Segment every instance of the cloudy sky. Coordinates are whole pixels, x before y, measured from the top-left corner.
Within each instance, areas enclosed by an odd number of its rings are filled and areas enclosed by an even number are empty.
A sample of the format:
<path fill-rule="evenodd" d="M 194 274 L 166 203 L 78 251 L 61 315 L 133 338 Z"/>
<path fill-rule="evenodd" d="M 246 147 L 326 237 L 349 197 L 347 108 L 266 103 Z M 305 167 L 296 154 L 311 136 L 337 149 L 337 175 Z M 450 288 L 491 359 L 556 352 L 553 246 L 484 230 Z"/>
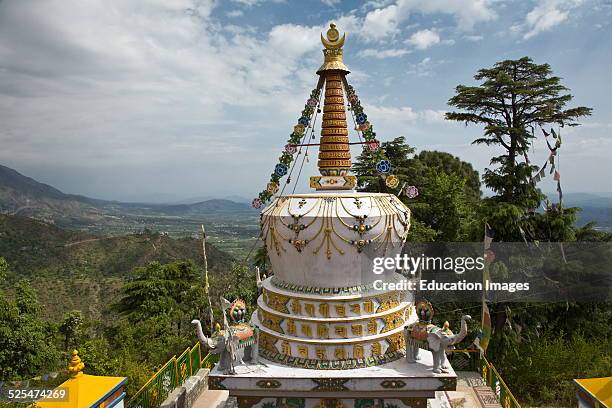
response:
<path fill-rule="evenodd" d="M 0 0 L 0 163 L 68 192 L 109 199 L 173 201 L 202 196 L 255 195 L 264 185 L 316 79 L 315 72 L 322 60 L 319 34 L 333 20 L 347 35 L 344 60 L 352 72 L 348 79 L 355 86 L 380 139 L 387 140 L 403 134 L 416 149 L 437 149 L 455 154 L 482 171 L 495 151 L 469 144 L 482 130 L 442 120 L 455 85 L 472 83 L 475 71 L 503 59 L 531 56 L 538 63 L 548 62 L 575 96 L 573 104 L 594 107 L 594 113 L 581 127 L 563 131 L 564 142 L 559 161 L 565 191 L 612 192 L 608 175 L 612 173 L 612 110 L 610 76 L 612 65 L 612 0 L 553 0 L 531 1 L 480 0 L 420 0 L 372 1 L 306 0 L 302 1 L 256 0 Z M 540 140 L 530 153 L 536 163 L 544 160 L 547 146 Z M 544 191 L 554 191 L 551 179 L 542 184 Z M 307 190 L 307 177 L 303 177 L 297 190 Z M 304 176 L 312 175 L 312 161 Z"/>

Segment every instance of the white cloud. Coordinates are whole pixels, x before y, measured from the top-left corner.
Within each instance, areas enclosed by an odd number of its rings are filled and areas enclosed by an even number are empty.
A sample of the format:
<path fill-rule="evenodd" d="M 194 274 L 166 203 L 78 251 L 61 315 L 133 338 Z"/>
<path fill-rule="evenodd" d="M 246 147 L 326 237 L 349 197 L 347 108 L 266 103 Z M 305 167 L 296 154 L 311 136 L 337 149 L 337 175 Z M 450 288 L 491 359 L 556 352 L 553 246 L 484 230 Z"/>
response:
<path fill-rule="evenodd" d="M 384 50 L 372 48 L 362 50 L 357 55 L 363 58 L 366 57 L 373 57 L 379 59 L 391 58 L 396 57 L 400 57 L 410 53 L 410 51 L 406 49 L 386 49 Z"/>
<path fill-rule="evenodd" d="M 547 31 L 567 20 L 571 10 L 577 7 L 581 4 L 582 0 L 545 0 L 532 9 L 526 16 L 523 26 L 528 30 L 523 36 L 523 39 L 528 39 L 537 35 L 542 32 Z M 515 26 L 514 29 L 520 29 L 520 26 Z"/>
<path fill-rule="evenodd" d="M 476 42 L 481 41 L 485 38 L 481 35 L 465 35 L 463 38 L 469 41 Z"/>
<path fill-rule="evenodd" d="M 413 33 L 407 41 L 407 43 L 414 45 L 418 49 L 423 50 L 440 43 L 440 37 L 438 33 L 434 30 L 429 29 L 425 29 Z"/>
<path fill-rule="evenodd" d="M 330 7 L 332 7 L 340 3 L 341 0 L 321 0 L 322 3 Z"/>
<path fill-rule="evenodd" d="M 283 24 L 254 35 L 247 30 L 230 30 L 211 16 L 214 4 L 187 0 L 169 2 L 159 1 L 145 8 L 139 0 L 93 0 L 70 5 L 63 0 L 41 0 L 37 2 L 0 2 L 0 163 L 17 163 L 21 166 L 39 166 L 94 169 L 106 180 L 95 195 L 121 194 L 143 184 L 152 190 L 190 189 L 189 184 L 209 186 L 213 189 L 223 189 L 213 168 L 231 159 L 235 163 L 272 163 L 317 79 L 314 72 L 321 62 L 319 35 L 322 28 Z M 250 171 L 226 175 L 225 185 L 233 184 L 238 191 L 253 191 L 253 180 L 265 180 L 269 169 L 258 165 L 259 176 Z M 161 163 L 173 163 L 167 174 L 174 181 L 161 185 L 154 181 Z M 91 183 L 83 176 L 76 177 L 86 194 Z M 180 174 L 198 175 L 202 179 L 180 178 Z M 258 157 L 252 158 L 252 150 L 258 150 Z M 137 172 L 133 168 L 150 170 Z"/>
<path fill-rule="evenodd" d="M 363 20 L 363 26 L 359 33 L 367 41 L 377 41 L 400 32 L 402 24 L 414 13 L 418 13 L 436 15 L 440 14 L 454 16 L 460 30 L 469 31 L 478 23 L 494 20 L 498 17 L 493 9 L 491 0 L 431 0 L 427 1 L 419 0 L 398 0 L 392 4 L 385 5 L 368 12 Z"/>

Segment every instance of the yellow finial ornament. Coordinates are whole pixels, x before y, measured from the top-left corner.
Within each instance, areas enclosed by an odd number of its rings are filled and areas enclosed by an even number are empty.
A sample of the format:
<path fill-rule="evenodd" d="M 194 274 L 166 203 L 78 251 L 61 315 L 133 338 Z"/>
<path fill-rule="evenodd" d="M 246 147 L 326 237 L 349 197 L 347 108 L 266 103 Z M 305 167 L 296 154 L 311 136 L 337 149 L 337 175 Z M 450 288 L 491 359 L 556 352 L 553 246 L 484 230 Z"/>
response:
<path fill-rule="evenodd" d="M 334 50 L 342 48 L 344 44 L 346 36 L 345 32 L 340 40 L 339 32 L 336 28 L 336 25 L 332 22 L 326 34 L 327 35 L 327 39 L 323 37 L 323 35 L 321 32 L 321 40 L 326 49 L 334 49 Z"/>
<path fill-rule="evenodd" d="M 325 38 L 321 32 L 321 41 L 325 48 L 323 51 L 325 59 L 323 64 L 316 73 L 321 74 L 327 71 L 338 71 L 346 73 L 350 73 L 348 69 L 344 64 L 342 59 L 343 53 L 342 48 L 345 42 L 346 37 L 346 33 L 341 36 L 334 23 L 331 23 L 329 28 L 327 31 Z"/>
<path fill-rule="evenodd" d="M 72 356 L 68 367 L 68 371 L 72 378 L 75 378 L 80 376 L 83 375 L 82 370 L 84 369 L 85 365 L 80 358 L 77 350 L 73 350 L 72 352 Z"/>

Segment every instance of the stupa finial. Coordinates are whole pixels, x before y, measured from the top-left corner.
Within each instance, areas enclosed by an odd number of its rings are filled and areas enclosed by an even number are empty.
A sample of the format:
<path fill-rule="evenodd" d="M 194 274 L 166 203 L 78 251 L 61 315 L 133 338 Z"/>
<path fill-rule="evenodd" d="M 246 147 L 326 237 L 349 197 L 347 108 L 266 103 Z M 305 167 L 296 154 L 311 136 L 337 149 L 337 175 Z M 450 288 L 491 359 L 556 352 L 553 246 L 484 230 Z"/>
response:
<path fill-rule="evenodd" d="M 321 41 L 325 48 L 323 51 L 325 59 L 323 64 L 316 73 L 320 74 L 333 70 L 338 71 L 342 71 L 346 73 L 350 72 L 343 62 L 343 52 L 342 48 L 345 42 L 346 36 L 346 32 L 341 37 L 334 23 L 331 23 L 329 28 L 327 31 L 325 38 L 321 32 Z"/>
<path fill-rule="evenodd" d="M 68 371 L 72 378 L 75 378 L 80 376 L 83 375 L 82 370 L 84 369 L 85 365 L 80 358 L 77 350 L 73 350 L 71 356 L 72 356 L 68 367 Z"/>

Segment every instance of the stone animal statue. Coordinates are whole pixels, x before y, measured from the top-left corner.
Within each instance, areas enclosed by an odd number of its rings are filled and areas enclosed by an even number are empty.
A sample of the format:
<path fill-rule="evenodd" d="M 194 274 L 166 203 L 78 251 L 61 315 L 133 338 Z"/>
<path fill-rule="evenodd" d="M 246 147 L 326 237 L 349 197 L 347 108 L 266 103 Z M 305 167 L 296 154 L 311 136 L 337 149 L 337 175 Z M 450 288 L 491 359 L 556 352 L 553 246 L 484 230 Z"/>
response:
<path fill-rule="evenodd" d="M 219 324 L 216 325 L 215 331 L 210 337 L 206 337 L 203 332 L 201 322 L 195 318 L 191 323 L 196 326 L 196 333 L 199 341 L 202 347 L 207 347 L 210 353 L 220 355 L 218 369 L 227 374 L 235 374 L 236 361 L 245 362 L 257 362 L 258 358 L 257 329 L 251 325 L 245 322 L 246 314 L 246 307 L 244 301 L 238 299 L 233 302 L 229 308 L 229 312 L 231 324 L 228 324 L 226 328 L 222 330 Z M 243 354 L 242 359 L 239 355 L 239 350 L 243 350 Z"/>
<path fill-rule="evenodd" d="M 418 303 L 416 308 L 419 319 L 416 323 L 406 326 L 404 330 L 406 342 L 407 352 L 406 358 L 409 363 L 415 363 L 419 358 L 418 354 L 420 349 L 428 350 L 432 352 L 433 360 L 433 372 L 438 373 L 447 372 L 449 365 L 446 356 L 446 351 L 452 349 L 454 345 L 463 340 L 467 334 L 467 321 L 471 320 L 471 316 L 465 314 L 461 320 L 461 328 L 459 333 L 453 334 L 449 327 L 448 322 L 445 322 L 443 329 L 430 323 L 433 316 L 433 309 L 430 303 L 422 301 Z"/>

